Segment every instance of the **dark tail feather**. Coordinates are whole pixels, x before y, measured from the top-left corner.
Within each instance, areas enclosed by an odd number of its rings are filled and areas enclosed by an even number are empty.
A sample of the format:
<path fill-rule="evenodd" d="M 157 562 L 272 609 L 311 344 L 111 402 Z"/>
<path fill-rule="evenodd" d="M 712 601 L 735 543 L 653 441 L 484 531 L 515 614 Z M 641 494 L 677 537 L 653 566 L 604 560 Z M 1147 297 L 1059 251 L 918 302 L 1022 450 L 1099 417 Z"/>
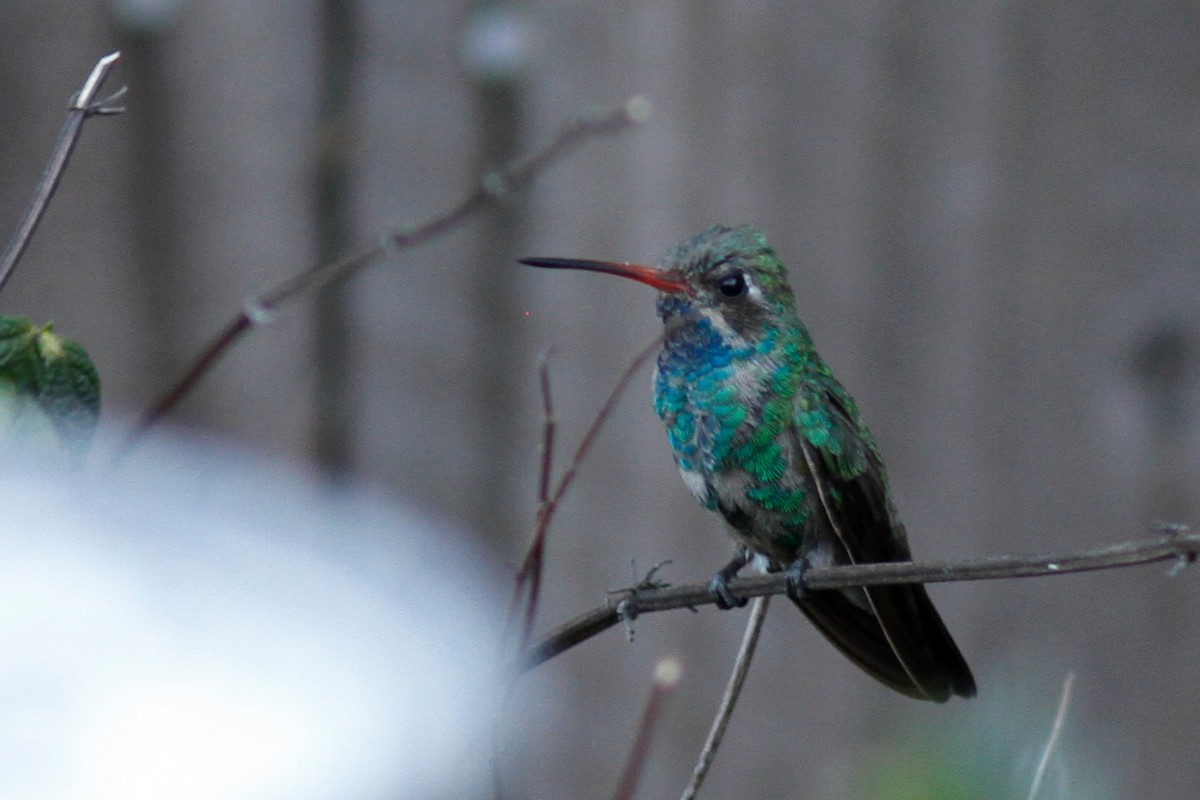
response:
<path fill-rule="evenodd" d="M 839 650 L 870 675 L 891 688 L 916 699 L 945 702 L 952 694 L 971 698 L 977 691 L 970 670 L 925 591 L 921 585 L 875 586 L 868 590 L 874 614 L 854 603 L 841 590 L 812 591 L 796 604 L 816 626 Z"/>

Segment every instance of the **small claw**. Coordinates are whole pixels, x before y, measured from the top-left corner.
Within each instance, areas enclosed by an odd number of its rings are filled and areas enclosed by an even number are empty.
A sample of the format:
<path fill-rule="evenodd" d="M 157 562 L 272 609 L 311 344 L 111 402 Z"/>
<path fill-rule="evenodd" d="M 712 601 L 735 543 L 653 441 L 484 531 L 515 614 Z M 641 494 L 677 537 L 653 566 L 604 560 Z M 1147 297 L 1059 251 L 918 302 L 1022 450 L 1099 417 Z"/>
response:
<path fill-rule="evenodd" d="M 743 547 L 737 547 L 733 558 L 715 574 L 709 584 L 709 592 L 714 602 L 720 609 L 725 610 L 745 606 L 748 601 L 744 598 L 739 599 L 733 595 L 728 586 L 729 582 L 750 560 L 749 552 Z"/>
<path fill-rule="evenodd" d="M 718 572 L 710 581 L 708 587 L 709 593 L 717 607 L 723 610 L 729 610 L 736 607 L 741 607 L 747 604 L 747 599 L 735 597 L 729 588 L 729 577 L 722 572 Z"/>
<path fill-rule="evenodd" d="M 790 564 L 785 573 L 787 587 L 786 592 L 788 597 L 794 601 L 799 602 L 806 596 L 808 590 L 806 585 L 805 574 L 811 565 L 807 557 L 802 556 Z"/>

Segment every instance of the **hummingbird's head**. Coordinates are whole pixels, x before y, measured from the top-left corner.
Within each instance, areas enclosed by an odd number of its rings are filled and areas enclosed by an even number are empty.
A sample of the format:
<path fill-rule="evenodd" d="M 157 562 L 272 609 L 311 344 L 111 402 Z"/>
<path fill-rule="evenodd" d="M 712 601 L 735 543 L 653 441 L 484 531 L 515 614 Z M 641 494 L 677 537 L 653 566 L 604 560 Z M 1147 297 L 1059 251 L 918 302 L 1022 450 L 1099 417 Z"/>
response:
<path fill-rule="evenodd" d="M 754 339 L 783 320 L 795 317 L 794 299 L 783 266 L 762 232 L 749 226 L 731 227 L 714 225 L 678 247 L 654 267 L 615 262 L 552 258 L 521 259 L 521 263 L 538 267 L 576 269 L 602 272 L 632 279 L 656 288 L 660 293 L 657 305 L 659 315 L 668 326 L 685 325 L 706 319 L 719 330 L 745 340 Z"/>

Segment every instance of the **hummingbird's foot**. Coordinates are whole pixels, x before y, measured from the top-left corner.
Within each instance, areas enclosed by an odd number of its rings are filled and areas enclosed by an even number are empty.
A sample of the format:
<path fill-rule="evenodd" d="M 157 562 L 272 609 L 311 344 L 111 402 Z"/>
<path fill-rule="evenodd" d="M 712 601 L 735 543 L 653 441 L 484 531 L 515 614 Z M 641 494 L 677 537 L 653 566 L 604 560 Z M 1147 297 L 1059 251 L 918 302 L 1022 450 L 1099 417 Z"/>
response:
<path fill-rule="evenodd" d="M 787 596 L 794 601 L 798 602 L 805 598 L 808 591 L 805 579 L 805 574 L 811 566 L 807 557 L 802 556 L 790 564 L 785 572 Z"/>
<path fill-rule="evenodd" d="M 717 607 L 723 610 L 729 610 L 733 608 L 745 606 L 748 601 L 744 598 L 736 598 L 728 587 L 729 579 L 719 573 L 709 581 L 708 587 L 709 593 Z"/>
<path fill-rule="evenodd" d="M 749 553 L 743 549 L 739 549 L 734 558 L 717 572 L 709 583 L 708 590 L 715 604 L 722 610 L 729 610 L 735 607 L 741 607 L 746 605 L 748 601 L 746 598 L 738 598 L 733 595 L 729 587 L 729 582 L 750 560 Z"/>

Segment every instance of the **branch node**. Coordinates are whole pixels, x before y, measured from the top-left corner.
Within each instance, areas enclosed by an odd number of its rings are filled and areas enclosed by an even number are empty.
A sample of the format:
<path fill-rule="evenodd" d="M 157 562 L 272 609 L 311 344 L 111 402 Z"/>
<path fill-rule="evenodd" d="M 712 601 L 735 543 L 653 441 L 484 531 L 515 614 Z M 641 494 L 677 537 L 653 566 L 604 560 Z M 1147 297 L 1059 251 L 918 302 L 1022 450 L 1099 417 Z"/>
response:
<path fill-rule="evenodd" d="M 668 581 L 661 580 L 657 577 L 658 573 L 664 568 L 672 563 L 672 559 L 665 559 L 653 565 L 646 574 L 635 586 L 635 590 L 646 590 L 663 589 L 667 588 L 671 585 Z M 631 563 L 633 567 L 636 575 L 636 566 Z"/>
<path fill-rule="evenodd" d="M 1196 553 L 1187 553 L 1180 555 L 1173 565 L 1167 571 L 1168 577 L 1174 577 L 1179 574 L 1196 560 Z"/>
<path fill-rule="evenodd" d="M 94 97 L 114 64 L 119 60 L 121 55 L 120 51 L 116 51 L 99 59 L 78 94 L 73 97 L 68 110 L 76 110 L 91 114 L 94 104 Z M 114 97 L 119 96 L 122 92 L 118 92 Z M 108 101 L 101 101 L 101 106 Z"/>
<path fill-rule="evenodd" d="M 275 310 L 266 305 L 260 297 L 256 296 L 246 300 L 243 305 L 243 314 L 249 323 L 254 326 L 265 326 L 273 323 L 277 315 Z"/>
<path fill-rule="evenodd" d="M 625 630 L 627 639 L 631 644 L 634 640 L 635 632 L 632 622 L 637 618 L 639 611 L 636 590 L 626 590 L 629 592 L 616 604 L 615 611 Z"/>
<path fill-rule="evenodd" d="M 641 95 L 636 95 L 627 100 L 624 106 L 624 110 L 626 118 L 630 124 L 641 124 L 647 121 L 651 115 L 653 110 L 653 105 L 649 99 Z"/>
<path fill-rule="evenodd" d="M 128 86 L 123 86 L 119 89 L 104 99 L 95 102 L 83 109 L 85 116 L 114 116 L 125 112 L 126 108 L 124 105 L 119 106 L 111 104 L 123 97 L 128 91 Z"/>
<path fill-rule="evenodd" d="M 484 196 L 493 201 L 499 201 L 504 199 L 512 192 L 508 181 L 502 173 L 497 171 L 493 171 L 485 174 L 481 179 L 480 184 L 480 189 Z"/>
<path fill-rule="evenodd" d="M 1153 524 L 1152 529 L 1164 533 L 1168 541 L 1176 546 L 1178 550 L 1178 556 L 1167 572 L 1168 577 L 1174 577 L 1196 561 L 1200 552 L 1193 537 L 1187 536 L 1190 532 L 1189 526 L 1183 523 L 1166 521 L 1160 521 Z"/>
<path fill-rule="evenodd" d="M 410 247 L 418 240 L 418 228 L 412 225 L 402 225 L 384 233 L 380 240 L 380 247 L 383 255 L 390 256 Z"/>
<path fill-rule="evenodd" d="M 613 595 L 620 595 L 621 599 L 616 602 L 615 610 L 618 617 L 623 624 L 629 641 L 632 642 L 634 638 L 634 630 L 632 624 L 640 612 L 639 591 L 667 589 L 670 583 L 658 579 L 656 575 L 662 568 L 671 563 L 670 558 L 657 563 L 647 572 L 645 576 L 632 587 L 608 591 L 610 608 L 612 605 Z M 634 572 L 636 581 L 636 563 L 631 560 L 631 568 Z"/>

